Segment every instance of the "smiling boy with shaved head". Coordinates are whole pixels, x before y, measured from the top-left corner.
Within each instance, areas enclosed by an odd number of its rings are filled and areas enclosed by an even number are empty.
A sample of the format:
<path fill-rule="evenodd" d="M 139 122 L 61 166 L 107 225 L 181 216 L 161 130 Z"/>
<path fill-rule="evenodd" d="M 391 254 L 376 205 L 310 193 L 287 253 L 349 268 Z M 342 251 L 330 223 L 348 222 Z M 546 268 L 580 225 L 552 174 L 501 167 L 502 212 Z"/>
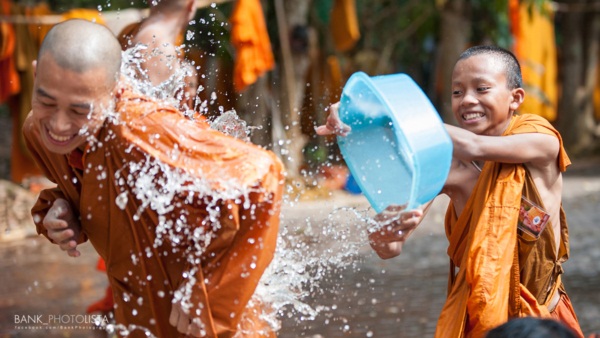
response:
<path fill-rule="evenodd" d="M 519 63 L 511 52 L 495 46 L 475 46 L 465 51 L 456 62 L 452 76 L 452 110 L 459 126 L 445 125 L 453 144 L 453 157 L 450 172 L 441 193 L 448 195 L 450 199 L 445 221 L 450 267 L 448 296 L 436 327 L 436 337 L 483 337 L 487 331 L 505 322 L 510 318 L 528 316 L 551 317 L 561 321 L 574 331 L 578 337 L 583 337 L 578 321 L 562 281 L 563 264 L 569 257 L 568 226 L 561 202 L 562 174 L 570 163 L 559 134 L 547 120 L 535 115 L 515 113 L 525 98 Z M 392 219 L 391 225 L 370 234 L 370 243 L 379 256 L 386 259 L 399 255 L 406 240 L 422 220 L 430 202 L 420 210 L 408 210 L 398 215 L 399 208 L 392 206 L 384 213 L 376 216 L 378 220 Z M 522 196 L 542 208 L 550 219 L 538 239 L 519 228 L 519 213 L 524 202 Z M 337 134 L 342 136 L 351 131 L 337 117 L 337 105 L 334 105 L 326 125 L 318 127 L 317 132 L 322 135 Z"/>
<path fill-rule="evenodd" d="M 147 337 L 147 333 L 160 337 L 194 336 L 229 337 L 236 335 L 250 337 L 275 336 L 261 317 L 262 311 L 251 299 L 259 279 L 273 257 L 278 230 L 283 177 L 281 163 L 273 153 L 213 131 L 204 121 L 186 118 L 173 107 L 135 93 L 119 82 L 121 48 L 115 37 L 104 26 L 81 20 L 70 20 L 55 26 L 46 36 L 37 62 L 32 111 L 22 128 L 29 148 L 47 177 L 57 184 L 56 188 L 42 191 L 32 211 L 37 230 L 73 257 L 80 256 L 77 245 L 88 239 L 106 263 L 108 277 L 114 293 L 116 322 L 130 331 L 129 337 Z M 169 193 L 173 193 L 165 205 L 156 205 Z M 185 182 L 176 184 L 170 181 L 175 174 Z M 156 189 L 158 195 L 143 195 Z"/>

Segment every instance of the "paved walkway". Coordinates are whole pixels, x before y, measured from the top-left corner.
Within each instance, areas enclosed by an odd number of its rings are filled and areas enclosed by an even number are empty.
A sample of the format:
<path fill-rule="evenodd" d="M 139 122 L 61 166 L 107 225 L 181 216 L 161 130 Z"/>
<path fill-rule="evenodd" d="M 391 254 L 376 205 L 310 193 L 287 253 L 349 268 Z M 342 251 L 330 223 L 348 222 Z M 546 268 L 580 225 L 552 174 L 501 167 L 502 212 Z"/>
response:
<path fill-rule="evenodd" d="M 320 257 L 324 260 L 337 257 L 345 269 L 327 268 L 319 272 L 321 278 L 309 280 L 306 290 L 312 289 L 304 300 L 308 305 L 324 307 L 315 319 L 306 320 L 288 307 L 281 311 L 282 326 L 279 337 L 431 337 L 446 293 L 447 256 L 445 252 L 447 244 L 443 230 L 443 213 L 447 200 L 439 199 L 426 219 L 407 244 L 401 256 L 385 261 L 377 258 L 358 236 L 360 232 L 356 230 L 364 223 L 359 216 L 369 208 L 363 197 L 338 194 L 326 201 L 303 202 L 284 207 L 283 220 L 285 235 L 293 241 L 299 238 L 307 239 L 306 254 Z M 90 324 L 72 325 L 82 320 L 86 305 L 102 297 L 107 279 L 94 269 L 97 257 L 90 244 L 81 246 L 82 256 L 77 259 L 70 258 L 42 238 L 36 236 L 23 239 L 11 239 L 0 244 L 0 337 L 104 337 L 102 332 L 90 330 Z M 584 161 L 565 177 L 564 203 L 571 227 L 572 256 L 566 265 L 565 283 L 586 334 L 600 330 L 600 229 L 600 160 Z M 35 323 L 36 316 L 66 316 L 56 322 L 66 327 L 43 326 Z M 358 252 L 345 258 L 341 253 L 348 248 L 350 242 Z"/>

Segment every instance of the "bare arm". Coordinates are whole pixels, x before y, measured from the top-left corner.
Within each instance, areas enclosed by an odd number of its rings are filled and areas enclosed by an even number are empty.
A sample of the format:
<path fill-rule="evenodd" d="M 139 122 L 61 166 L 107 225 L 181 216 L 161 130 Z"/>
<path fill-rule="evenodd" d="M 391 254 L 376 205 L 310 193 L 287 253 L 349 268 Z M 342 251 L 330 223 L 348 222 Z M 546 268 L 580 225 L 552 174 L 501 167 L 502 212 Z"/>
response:
<path fill-rule="evenodd" d="M 153 85 L 157 85 L 168 79 L 172 75 L 179 69 L 179 58 L 177 49 L 169 37 L 162 34 L 156 34 L 155 30 L 151 29 L 142 30 L 135 38 L 133 42 L 146 44 L 148 47 L 148 55 L 146 55 L 142 64 L 143 68 L 146 70 L 148 78 Z"/>
<path fill-rule="evenodd" d="M 464 129 L 449 125 L 445 126 L 451 138 L 454 146 L 453 156 L 464 161 L 469 161 L 478 160 L 511 163 L 529 163 L 536 167 L 543 167 L 555 162 L 559 151 L 559 142 L 557 138 L 550 135 L 539 133 L 528 133 L 505 136 L 492 136 L 478 135 Z"/>

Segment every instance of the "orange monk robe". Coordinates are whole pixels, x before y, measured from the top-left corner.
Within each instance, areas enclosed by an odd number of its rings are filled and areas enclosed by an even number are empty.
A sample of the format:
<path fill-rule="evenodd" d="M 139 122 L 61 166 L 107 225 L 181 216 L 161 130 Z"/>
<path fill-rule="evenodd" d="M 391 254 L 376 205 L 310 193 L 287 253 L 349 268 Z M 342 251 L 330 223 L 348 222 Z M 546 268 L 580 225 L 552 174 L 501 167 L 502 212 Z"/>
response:
<path fill-rule="evenodd" d="M 331 32 L 336 50 L 343 52 L 351 50 L 356 44 L 360 38 L 360 33 L 356 8 L 355 0 L 335 0 L 331 13 L 330 26 Z"/>
<path fill-rule="evenodd" d="M 192 248 L 191 231 L 212 234 L 212 241 L 199 259 L 192 295 L 192 314 L 198 313 L 208 337 L 230 337 L 234 335 L 243 315 L 251 317 L 241 325 L 252 330 L 262 325 L 257 313 L 245 309 L 263 272 L 273 258 L 278 230 L 283 177 L 282 165 L 275 155 L 258 147 L 227 136 L 211 129 L 206 123 L 186 119 L 174 108 L 160 104 L 125 90 L 118 95 L 116 107 L 121 123 L 114 123 L 107 120 L 96 135 L 99 142 L 87 147 L 81 160 L 85 170 L 79 171 L 69 164 L 69 156 L 48 153 L 41 142 L 39 130 L 30 116 L 27 120 L 23 130 L 31 151 L 47 176 L 59 186 L 55 189 L 43 191 L 32 211 L 39 233 L 46 235 L 46 231 L 40 221 L 56 198 L 65 198 L 79 215 L 83 232 L 80 241 L 88 239 L 106 263 L 108 279 L 114 291 L 116 322 L 122 324 L 133 324 L 147 328 L 157 337 L 178 337 L 177 330 L 168 323 L 173 294 L 186 280 L 183 276 L 190 268 L 183 250 Z M 239 186 L 253 189 L 247 196 L 238 196 L 239 200 L 209 200 L 218 206 L 220 228 L 213 232 L 215 224 L 208 216 L 207 199 L 193 198 L 186 193 L 177 193 L 168 202 L 171 211 L 162 216 L 153 208 L 142 205 L 132 186 L 140 177 L 149 178 L 157 185 L 168 176 L 167 168 L 205 179 L 215 191 L 223 190 L 217 182 L 232 180 Z M 174 221 L 181 217 L 187 220 L 181 228 L 172 228 L 173 236 L 162 233 L 163 244 L 154 245 L 160 220 Z M 134 169 L 135 165 L 147 165 L 155 159 L 167 164 L 154 174 L 141 174 Z M 129 337 L 147 337 L 137 330 Z M 117 202 L 117 196 L 127 196 L 126 201 Z M 179 245 L 174 239 L 180 237 Z"/>
<path fill-rule="evenodd" d="M 94 9 L 72 9 L 60 15 L 63 21 L 74 19 L 81 19 L 94 22 L 100 24 L 105 25 L 105 21 L 98 10 Z"/>
<path fill-rule="evenodd" d="M 488 162 L 484 166 L 476 185 L 461 215 L 457 216 L 451 202 L 446 215 L 446 231 L 449 242 L 448 254 L 451 260 L 448 297 L 440 316 L 436 330 L 436 337 L 483 337 L 487 331 L 507 321 L 510 316 L 520 316 L 529 315 L 543 317 L 551 317 L 545 304 L 538 304 L 535 297 L 520 283 L 513 287 L 511 281 L 517 243 L 517 223 L 523 189 L 526 179 L 526 170 L 522 164 L 513 164 Z M 542 133 L 556 136 L 560 142 L 560 152 L 557 159 L 557 165 L 562 172 L 571 163 L 562 146 L 562 139 L 556 130 L 544 119 L 535 115 L 526 114 L 513 117 L 504 135 L 510 135 L 524 133 Z M 559 265 L 568 258 L 568 240 L 566 220 L 561 225 L 561 257 L 557 257 L 555 246 L 551 246 L 545 257 L 552 257 L 552 262 L 544 261 L 539 264 Z M 521 271 L 521 281 L 527 278 L 529 271 Z M 512 313 L 516 307 L 515 302 L 519 303 L 518 313 Z M 562 271 L 559 266 L 551 270 Z M 568 323 L 571 319 L 566 317 L 563 321 Z M 550 283 L 546 280 L 538 283 Z M 460 269 L 455 273 L 455 267 Z M 514 302 L 509 301 L 513 296 Z"/>
<path fill-rule="evenodd" d="M 536 5 L 529 11 L 530 5 L 523 1 L 515 0 L 509 0 L 509 7 L 511 30 L 514 37 L 514 45 L 513 50 L 521 65 L 523 85 L 528 94 L 525 100 L 518 110 L 522 113 L 537 114 L 552 122 L 557 119 L 558 86 L 557 77 L 558 70 L 554 25 L 552 9 L 548 5 L 543 14 Z"/>
<path fill-rule="evenodd" d="M 232 14 L 230 18 L 230 22 L 232 26 L 231 33 L 231 42 L 236 50 L 236 54 L 234 63 L 233 78 L 234 87 L 237 92 L 242 92 L 248 86 L 255 83 L 258 78 L 274 67 L 274 59 L 263 13 L 261 4 L 259 0 L 237 0 Z"/>

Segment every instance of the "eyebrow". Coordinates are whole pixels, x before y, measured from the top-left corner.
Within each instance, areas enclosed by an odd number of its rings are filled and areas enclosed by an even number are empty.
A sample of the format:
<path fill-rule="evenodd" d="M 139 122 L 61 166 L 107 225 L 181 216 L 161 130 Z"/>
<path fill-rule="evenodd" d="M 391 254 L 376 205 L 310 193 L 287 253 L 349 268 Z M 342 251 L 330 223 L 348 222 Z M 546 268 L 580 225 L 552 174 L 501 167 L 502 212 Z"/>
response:
<path fill-rule="evenodd" d="M 69 107 L 83 109 L 87 110 L 91 110 L 92 106 L 91 104 L 87 103 L 74 103 L 69 105 L 71 106 Z M 42 96 L 49 99 L 53 100 L 57 99 L 42 89 L 41 88 L 37 88 L 37 93 Z"/>

